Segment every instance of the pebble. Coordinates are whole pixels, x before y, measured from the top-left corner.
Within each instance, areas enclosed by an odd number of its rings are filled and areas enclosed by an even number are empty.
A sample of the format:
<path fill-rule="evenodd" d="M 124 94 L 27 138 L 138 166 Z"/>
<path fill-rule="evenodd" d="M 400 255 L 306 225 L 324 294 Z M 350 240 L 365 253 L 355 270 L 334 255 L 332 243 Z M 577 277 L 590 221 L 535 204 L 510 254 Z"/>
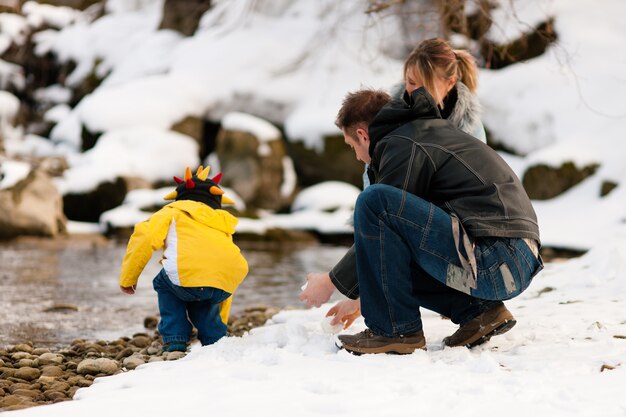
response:
<path fill-rule="evenodd" d="M 37 398 L 38 397 L 42 394 L 38 391 L 30 389 L 20 389 L 13 391 L 12 395 L 26 397 L 33 399 Z"/>
<path fill-rule="evenodd" d="M 63 356 L 56 354 L 48 352 L 41 354 L 38 358 L 38 363 L 40 366 L 49 365 L 58 365 L 62 364 L 64 360 Z"/>
<path fill-rule="evenodd" d="M 134 350 L 132 348 L 128 347 L 126 348 L 125 348 L 116 355 L 115 359 L 119 361 L 127 357 L 132 355 L 134 352 Z"/>
<path fill-rule="evenodd" d="M 158 323 L 159 319 L 157 317 L 153 316 L 149 316 L 144 319 L 144 327 L 147 329 L 153 330 L 157 328 Z"/>
<path fill-rule="evenodd" d="M 158 334 L 151 336 L 145 333 L 137 333 L 130 337 L 122 337 L 111 342 L 76 339 L 69 346 L 52 351 L 47 348 L 38 348 L 30 343 L 23 343 L 8 347 L 0 347 L 0 412 L 21 409 L 43 404 L 49 404 L 72 399 L 78 390 L 92 385 L 95 378 L 132 370 L 146 363 L 176 360 L 186 356 L 186 352 L 163 352 L 161 340 Z M 229 335 L 240 335 L 253 328 L 264 324 L 266 320 L 278 312 L 278 310 L 262 306 L 247 309 L 241 316 L 231 318 L 229 326 Z M 149 317 L 143 322 L 146 328 L 156 327 L 159 318 Z M 233 325 L 236 321 L 237 330 Z"/>
<path fill-rule="evenodd" d="M 30 389 L 30 384 L 24 383 L 15 383 L 9 387 L 9 391 L 12 395 L 16 390 L 23 389 Z"/>
<path fill-rule="evenodd" d="M 14 346 L 12 350 L 14 352 L 24 352 L 31 353 L 33 350 L 33 346 L 29 344 L 18 344 Z"/>
<path fill-rule="evenodd" d="M 41 373 L 38 369 L 30 367 L 24 367 L 17 369 L 14 375 L 16 378 L 25 379 L 23 380 L 31 381 L 36 379 L 40 377 Z"/>
<path fill-rule="evenodd" d="M 65 399 L 68 397 L 65 393 L 57 391 L 49 390 L 48 390 L 44 392 L 44 396 L 49 400 L 54 401 L 60 399 Z"/>
<path fill-rule="evenodd" d="M 147 336 L 142 335 L 138 335 L 136 336 L 128 343 L 139 348 L 145 348 L 149 346 L 152 342 L 151 338 Z"/>
<path fill-rule="evenodd" d="M 86 375 L 95 375 L 101 373 L 108 375 L 111 375 L 118 371 L 119 367 L 118 363 L 114 360 L 106 358 L 99 358 L 95 359 L 86 359 L 82 361 L 78 364 L 77 371 L 79 374 Z"/>
<path fill-rule="evenodd" d="M 53 365 L 49 365 L 41 368 L 42 370 L 42 376 L 53 377 L 59 377 L 63 376 L 66 372 L 59 366 Z"/>
<path fill-rule="evenodd" d="M 170 361 L 180 359 L 185 356 L 186 356 L 186 352 L 176 351 L 172 351 L 174 352 L 167 352 L 163 355 L 165 356 L 165 360 Z"/>
<path fill-rule="evenodd" d="M 130 357 L 125 358 L 123 362 L 123 366 L 127 369 L 131 370 L 137 368 L 137 367 L 146 363 L 145 360 L 139 357 L 134 356 L 130 356 Z"/>
<path fill-rule="evenodd" d="M 33 356 L 30 353 L 22 351 L 18 351 L 20 352 L 16 352 L 11 355 L 11 359 L 14 361 L 18 361 L 22 359 L 29 359 Z"/>
<path fill-rule="evenodd" d="M 31 367 L 36 366 L 35 363 L 36 362 L 32 359 L 22 359 L 17 362 L 16 367 L 20 368 L 27 367 Z"/>

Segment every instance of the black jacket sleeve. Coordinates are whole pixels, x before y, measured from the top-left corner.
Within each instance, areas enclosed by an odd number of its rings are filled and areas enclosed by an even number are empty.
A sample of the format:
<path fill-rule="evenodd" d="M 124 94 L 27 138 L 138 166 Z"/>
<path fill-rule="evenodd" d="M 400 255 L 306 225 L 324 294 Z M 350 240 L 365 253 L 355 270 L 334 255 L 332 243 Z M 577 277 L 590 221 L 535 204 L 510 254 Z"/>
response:
<path fill-rule="evenodd" d="M 390 185 L 405 191 L 408 191 L 422 198 L 426 197 L 430 186 L 430 182 L 435 169 L 435 165 L 423 148 L 414 142 L 401 137 L 393 137 L 384 140 L 376 147 L 372 162 L 376 173 L 376 183 Z"/>
<path fill-rule="evenodd" d="M 353 244 L 342 259 L 335 265 L 330 272 L 330 277 L 332 282 L 337 289 L 348 298 L 355 299 L 359 298 L 359 293 L 358 280 L 356 270 L 356 259 L 354 246 Z"/>
<path fill-rule="evenodd" d="M 422 149 L 411 141 L 400 138 L 394 138 L 378 145 L 375 151 L 373 175 L 377 183 L 390 185 L 403 190 L 411 190 L 421 194 L 426 194 L 433 170 L 432 168 L 433 163 Z M 359 290 L 356 263 L 354 244 L 330 272 L 330 278 L 336 288 L 348 298 L 355 299 L 359 297 Z"/>

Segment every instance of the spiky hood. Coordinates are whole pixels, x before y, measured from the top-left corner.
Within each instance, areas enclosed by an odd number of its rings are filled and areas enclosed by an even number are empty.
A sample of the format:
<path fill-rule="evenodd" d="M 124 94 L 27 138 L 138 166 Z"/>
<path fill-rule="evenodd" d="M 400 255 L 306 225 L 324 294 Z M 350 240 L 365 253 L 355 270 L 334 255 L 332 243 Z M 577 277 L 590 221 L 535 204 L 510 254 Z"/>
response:
<path fill-rule="evenodd" d="M 175 176 L 174 179 L 177 184 L 176 190 L 165 196 L 164 199 L 169 200 L 189 200 L 201 202 L 214 209 L 221 209 L 223 204 L 234 204 L 234 201 L 223 195 L 224 191 L 218 186 L 221 178 L 221 172 L 212 178 L 208 178 L 210 167 L 203 168 L 201 165 L 193 176 L 189 167 L 186 168 L 185 174 L 183 180 Z"/>

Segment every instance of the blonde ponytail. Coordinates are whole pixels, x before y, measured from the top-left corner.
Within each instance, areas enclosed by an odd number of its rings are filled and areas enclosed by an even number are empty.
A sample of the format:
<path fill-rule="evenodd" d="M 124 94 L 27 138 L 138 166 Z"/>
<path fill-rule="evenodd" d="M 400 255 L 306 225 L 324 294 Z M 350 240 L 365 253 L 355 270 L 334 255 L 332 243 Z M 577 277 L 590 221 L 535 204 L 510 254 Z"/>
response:
<path fill-rule="evenodd" d="M 478 82 L 478 69 L 474 57 L 468 52 L 464 50 L 453 50 L 457 60 L 457 75 L 458 81 L 460 81 L 467 86 L 471 93 L 475 93 Z"/>

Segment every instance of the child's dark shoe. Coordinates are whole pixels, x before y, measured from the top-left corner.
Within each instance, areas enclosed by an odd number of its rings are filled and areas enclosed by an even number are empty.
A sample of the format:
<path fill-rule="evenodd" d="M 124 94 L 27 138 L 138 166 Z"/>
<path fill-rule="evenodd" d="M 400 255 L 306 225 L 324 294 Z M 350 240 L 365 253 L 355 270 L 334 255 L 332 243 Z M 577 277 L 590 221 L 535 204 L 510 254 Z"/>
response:
<path fill-rule="evenodd" d="M 184 343 L 170 343 L 172 344 L 168 344 L 164 345 L 163 350 L 167 352 L 173 352 L 175 351 L 186 352 L 188 346 Z"/>

